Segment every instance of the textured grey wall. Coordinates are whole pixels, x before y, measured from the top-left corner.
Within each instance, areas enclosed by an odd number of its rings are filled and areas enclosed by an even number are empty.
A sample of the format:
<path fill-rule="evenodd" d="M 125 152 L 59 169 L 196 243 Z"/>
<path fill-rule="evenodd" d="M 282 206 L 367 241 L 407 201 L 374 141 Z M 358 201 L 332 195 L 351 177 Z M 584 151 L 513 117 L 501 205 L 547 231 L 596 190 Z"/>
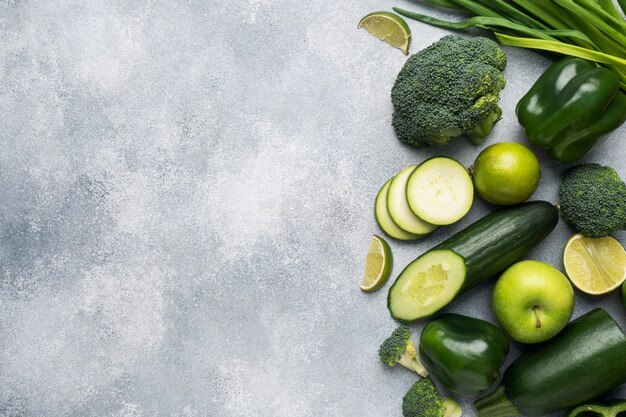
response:
<path fill-rule="evenodd" d="M 0 416 L 183 416 L 372 417 L 400 415 L 401 398 L 415 377 L 407 371 L 386 368 L 377 360 L 377 345 L 395 326 L 385 308 L 386 289 L 367 296 L 357 289 L 370 236 L 379 232 L 372 214 L 374 196 L 385 180 L 404 166 L 442 152 L 470 165 L 479 150 L 462 140 L 447 148 L 416 151 L 399 144 L 390 128 L 389 88 L 406 57 L 354 27 L 363 14 L 396 4 L 377 1 L 189 0 L 94 1 L 0 0 L 0 412 Z M 513 113 L 516 102 L 548 62 L 534 53 L 509 48 L 508 86 L 502 93 L 503 116 L 489 142 L 524 139 Z M 466 219 L 418 243 L 392 243 L 398 272 L 410 259 L 492 209 L 478 200 Z M 626 178 L 624 127 L 587 158 L 614 166 Z M 488 285 L 462 296 L 449 310 L 491 319 Z M 571 231 L 562 224 L 530 257 L 559 265 L 561 248 Z M 623 322 L 626 316 L 616 293 L 597 300 L 577 293 L 576 315 L 603 304 Z M 560 169 L 541 154 L 544 174 L 536 197 L 555 202 Z M 446 32 L 414 23 L 413 52 L 435 41 Z M 466 416 L 475 415 L 466 403 Z"/>

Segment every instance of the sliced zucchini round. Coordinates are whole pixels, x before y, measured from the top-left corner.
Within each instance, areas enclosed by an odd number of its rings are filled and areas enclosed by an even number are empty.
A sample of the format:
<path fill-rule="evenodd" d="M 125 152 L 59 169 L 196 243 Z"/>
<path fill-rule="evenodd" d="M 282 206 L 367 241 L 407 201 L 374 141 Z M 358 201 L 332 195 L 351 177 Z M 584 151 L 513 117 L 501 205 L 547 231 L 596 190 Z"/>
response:
<path fill-rule="evenodd" d="M 400 274 L 389 291 L 388 298 L 388 307 L 393 318 L 402 321 L 407 322 L 431 315 L 452 301 L 462 287 L 466 277 L 466 268 L 464 259 L 452 250 L 430 250 L 410 263 Z"/>
<path fill-rule="evenodd" d="M 422 220 L 437 225 L 449 225 L 459 220 L 466 215 L 472 206 L 474 190 L 471 178 L 465 167 L 453 159 L 445 157 L 436 157 L 427 160 L 415 168 L 408 179 L 407 184 L 406 195 L 410 209 Z"/>
<path fill-rule="evenodd" d="M 407 200 L 407 182 L 416 166 L 415 164 L 404 169 L 393 178 L 389 187 L 387 202 L 388 211 L 394 223 L 404 230 L 414 234 L 425 235 L 432 233 L 438 227 L 423 220 L 412 211 Z"/>
<path fill-rule="evenodd" d="M 394 223 L 393 220 L 389 214 L 387 207 L 388 192 L 392 179 L 389 179 L 383 186 L 376 197 L 375 208 L 375 216 L 378 223 L 381 228 L 385 233 L 393 238 L 406 241 L 418 239 L 426 235 L 420 235 L 411 233 L 404 230 Z"/>

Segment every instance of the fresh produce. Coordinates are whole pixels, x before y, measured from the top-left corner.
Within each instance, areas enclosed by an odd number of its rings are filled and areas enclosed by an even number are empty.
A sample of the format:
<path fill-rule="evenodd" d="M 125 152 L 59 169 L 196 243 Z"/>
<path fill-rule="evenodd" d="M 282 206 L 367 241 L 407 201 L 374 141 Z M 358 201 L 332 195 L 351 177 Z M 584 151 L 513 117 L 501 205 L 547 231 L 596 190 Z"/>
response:
<path fill-rule="evenodd" d="M 622 89 L 626 89 L 626 22 L 611 0 L 556 0 L 552 1 L 518 0 L 507 1 L 499 0 L 488 1 L 462 0 L 424 0 L 424 2 L 441 6 L 457 8 L 475 15 L 464 22 L 450 22 L 397 8 L 393 10 L 402 15 L 435 26 L 456 30 L 469 28 L 474 26 L 494 31 L 496 37 L 502 44 L 525 48 L 544 50 L 577 57 L 602 63 L 617 74 L 622 84 Z M 626 0 L 618 0 L 623 12 L 626 11 Z M 500 32 L 506 32 L 517 36 L 504 35 Z"/>
<path fill-rule="evenodd" d="M 624 228 L 626 224 L 626 186 L 614 169 L 593 163 L 586 163 L 574 167 L 565 172 L 560 187 L 559 195 L 560 199 L 560 209 L 564 219 L 579 232 L 588 237 L 604 237 Z"/>
<path fill-rule="evenodd" d="M 417 353 L 414 345 L 410 338 L 412 333 L 409 326 L 401 325 L 392 332 L 392 333 L 381 345 L 378 352 L 382 362 L 391 367 L 400 364 L 410 370 L 415 372 L 424 377 L 429 374 L 417 357 Z"/>
<path fill-rule="evenodd" d="M 407 185 L 409 178 L 418 165 L 411 165 L 403 170 L 394 177 L 390 185 L 387 198 L 387 207 L 393 221 L 401 228 L 411 233 L 424 236 L 433 232 L 438 226 L 429 223 L 423 220 L 419 217 L 411 209 L 407 197 Z"/>
<path fill-rule="evenodd" d="M 555 63 L 546 70 L 517 105 L 516 111 L 520 124 L 524 127 L 526 135 L 530 141 L 546 149 L 550 157 L 558 162 L 569 163 L 576 161 L 589 152 L 600 141 L 601 136 L 619 127 L 626 119 L 626 94 L 620 91 L 619 78 L 615 72 L 603 67 L 598 67 L 595 63 L 574 57 L 568 57 Z"/>
<path fill-rule="evenodd" d="M 479 220 L 422 255 L 408 265 L 397 278 L 388 293 L 388 307 L 393 318 L 402 321 L 411 321 L 431 315 L 448 304 L 457 296 L 498 273 L 517 261 L 551 232 L 558 222 L 558 212 L 552 204 L 542 201 L 534 201 L 498 211 Z"/>
<path fill-rule="evenodd" d="M 474 397 L 487 389 L 495 382 L 499 375 L 499 369 L 503 364 L 509 349 L 509 342 L 507 336 L 498 328 L 487 321 L 455 314 L 444 314 L 431 321 L 423 330 L 420 337 L 419 354 L 420 359 L 432 376 L 455 394 L 466 397 Z"/>
<path fill-rule="evenodd" d="M 445 145 L 453 138 L 464 135 L 475 143 L 482 143 L 500 117 L 502 112 L 498 105 L 500 91 L 505 85 L 505 79 L 501 72 L 506 67 L 506 56 L 496 43 L 488 39 L 479 37 L 471 39 L 454 36 L 446 36 L 428 47 L 411 56 L 399 73 L 392 89 L 391 96 L 394 109 L 392 123 L 398 138 L 403 142 L 416 147 L 422 147 L 430 145 Z"/>
<path fill-rule="evenodd" d="M 448 225 L 456 222 L 466 215 L 473 203 L 473 187 L 471 178 L 463 165 L 453 159 L 445 157 L 436 157 L 427 160 L 415 168 L 410 175 L 406 184 L 406 198 L 412 212 L 416 214 L 422 220 L 435 225 Z"/>
<path fill-rule="evenodd" d="M 566 413 L 566 417 L 622 417 L 626 411 L 626 399 L 614 399 L 609 401 L 586 403 L 575 407 L 571 409 Z"/>
<path fill-rule="evenodd" d="M 387 206 L 388 196 L 388 192 L 392 179 L 389 179 L 383 186 L 376 197 L 375 208 L 375 215 L 377 222 L 382 230 L 388 235 L 393 238 L 406 241 L 418 239 L 427 235 L 419 235 L 408 232 L 401 228 L 394 222 L 389 213 Z"/>
<path fill-rule="evenodd" d="M 493 294 L 493 307 L 496 318 L 506 332 L 515 340 L 522 343 L 537 343 L 545 341 L 555 336 L 566 326 L 573 312 L 574 304 L 574 295 L 572 287 L 567 278 L 557 269 L 543 262 L 527 260 L 515 264 L 508 268 L 497 281 Z"/>
<path fill-rule="evenodd" d="M 600 238 L 589 238 L 579 234 L 575 234 L 567 241 L 563 253 L 563 262 L 567 275 L 576 287 L 587 294 L 597 295 L 607 293 L 619 287 L 626 279 L 626 252 L 621 244 L 611 236 Z"/>
<path fill-rule="evenodd" d="M 475 402 L 479 417 L 532 416 L 544 415 L 585 402 L 626 382 L 626 337 L 618 324 L 603 309 L 595 309 L 574 320 L 556 337 L 530 351 L 525 352 L 508 367 L 504 374 L 501 385 L 495 392 Z"/>
<path fill-rule="evenodd" d="M 372 292 L 382 287 L 387 281 L 391 273 L 393 261 L 391 249 L 385 240 L 378 236 L 374 235 L 369 246 L 366 258 L 365 270 L 360 288 L 365 292 Z"/>
<path fill-rule="evenodd" d="M 489 146 L 480 152 L 473 165 L 473 183 L 478 194 L 487 201 L 499 205 L 511 205 L 518 204 L 530 198 L 537 188 L 541 174 L 539 162 L 533 152 L 523 145 L 512 142 L 501 142 Z"/>
<path fill-rule="evenodd" d="M 455 400 L 446 397 L 442 397 L 430 379 L 424 378 L 415 382 L 403 398 L 403 403 L 402 408 L 404 417 L 459 417 L 463 414 L 461 408 Z"/>
<path fill-rule="evenodd" d="M 405 21 L 399 16 L 393 13 L 382 11 L 377 11 L 369 14 L 362 18 L 356 29 L 362 28 L 366 29 L 370 34 L 379 39 L 402 51 L 407 56 L 411 39 L 411 32 L 409 27 Z"/>

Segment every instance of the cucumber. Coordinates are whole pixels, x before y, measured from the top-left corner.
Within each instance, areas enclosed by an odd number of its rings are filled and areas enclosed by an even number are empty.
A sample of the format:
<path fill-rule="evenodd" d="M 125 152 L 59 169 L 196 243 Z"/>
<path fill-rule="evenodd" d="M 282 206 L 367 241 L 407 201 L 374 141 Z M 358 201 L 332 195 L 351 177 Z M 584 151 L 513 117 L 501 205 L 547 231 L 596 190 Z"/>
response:
<path fill-rule="evenodd" d="M 534 201 L 498 211 L 488 215 L 467 227 L 411 262 L 397 277 L 388 294 L 388 308 L 393 318 L 403 322 L 408 322 L 431 315 L 448 304 L 457 296 L 489 278 L 494 276 L 516 262 L 548 235 L 555 227 L 558 222 L 558 210 L 551 204 L 544 201 Z"/>
<path fill-rule="evenodd" d="M 539 416 L 570 407 L 589 400 L 618 386 L 626 381 L 626 336 L 619 326 L 607 312 L 601 309 L 595 309 L 583 315 L 566 326 L 562 332 L 552 339 L 523 354 L 511 364 L 505 372 L 501 385 L 495 392 L 475 402 L 479 417 L 498 417 L 524 415 L 531 416 Z"/>
<path fill-rule="evenodd" d="M 404 230 L 414 234 L 425 235 L 429 234 L 435 230 L 437 226 L 428 223 L 419 218 L 410 208 L 407 200 L 406 189 L 409 177 L 416 167 L 416 164 L 406 168 L 400 172 L 393 178 L 389 188 L 387 202 L 389 214 L 395 223 Z"/>
<path fill-rule="evenodd" d="M 409 178 L 406 187 L 406 195 L 410 209 L 422 220 L 435 225 L 448 225 L 456 222 L 466 215 L 472 206 L 474 191 L 472 179 L 465 167 L 453 159 L 445 157 L 435 157 L 425 161 L 414 169 Z"/>
<path fill-rule="evenodd" d="M 383 186 L 376 197 L 375 208 L 375 217 L 381 229 L 388 235 L 393 238 L 406 241 L 418 239 L 426 235 L 419 235 L 408 232 L 402 229 L 396 224 L 393 221 L 387 209 L 387 204 L 388 190 L 392 180 L 390 178 Z"/>

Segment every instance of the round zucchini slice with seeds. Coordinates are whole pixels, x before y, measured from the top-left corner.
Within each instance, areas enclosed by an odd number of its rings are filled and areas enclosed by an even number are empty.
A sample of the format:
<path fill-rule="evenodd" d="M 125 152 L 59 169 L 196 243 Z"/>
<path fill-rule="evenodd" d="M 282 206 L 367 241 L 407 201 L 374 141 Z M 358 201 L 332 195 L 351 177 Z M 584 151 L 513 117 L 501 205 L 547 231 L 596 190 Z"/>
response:
<path fill-rule="evenodd" d="M 411 211 L 418 217 L 426 222 L 437 225 L 448 225 L 456 222 L 466 215 L 472 206 L 474 192 L 472 180 L 465 167 L 453 159 L 445 157 L 436 157 L 425 161 L 411 172 L 406 185 L 406 197 Z"/>

